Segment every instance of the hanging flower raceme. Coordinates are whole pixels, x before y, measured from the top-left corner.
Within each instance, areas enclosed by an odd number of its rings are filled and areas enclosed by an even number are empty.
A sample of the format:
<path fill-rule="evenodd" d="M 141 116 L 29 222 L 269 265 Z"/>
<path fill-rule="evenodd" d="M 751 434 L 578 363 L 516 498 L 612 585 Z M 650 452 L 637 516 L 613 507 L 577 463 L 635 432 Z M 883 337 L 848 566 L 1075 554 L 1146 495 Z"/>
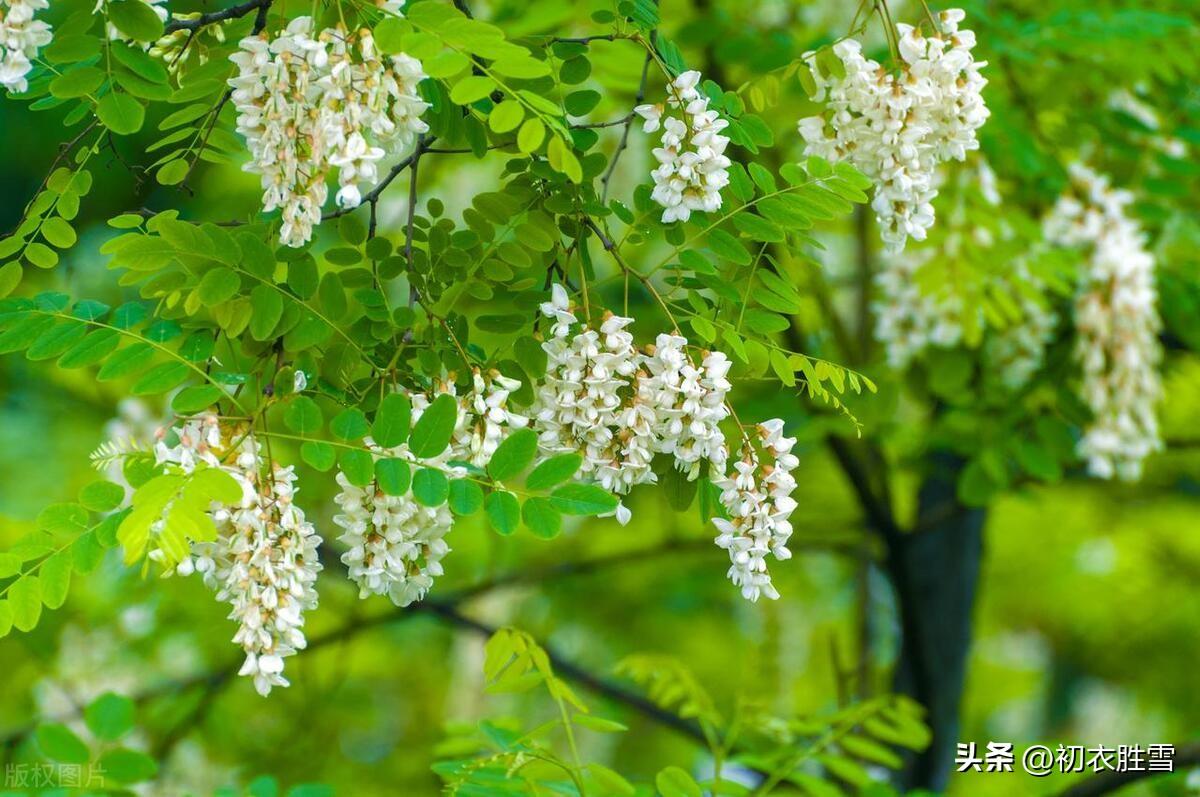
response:
<path fill-rule="evenodd" d="M 281 242 L 299 247 L 310 239 L 327 197 L 326 177 L 335 170 L 338 178 L 337 205 L 353 209 L 362 202 L 361 186 L 377 182 L 379 161 L 406 148 L 428 127 L 419 117 L 429 105 L 417 94 L 417 85 L 425 78 L 420 62 L 404 54 L 386 56 L 378 53 L 369 29 L 351 33 L 337 27 L 316 32 L 311 17 L 297 17 L 273 40 L 264 33 L 241 40 L 239 51 L 231 56 L 240 73 L 230 81 L 238 114 L 238 129 L 247 141 L 253 160 L 244 168 L 261 175 L 264 211 L 282 210 Z"/>
<path fill-rule="evenodd" d="M 288 686 L 283 674 L 284 659 L 305 647 L 304 612 L 317 606 L 316 578 L 321 566 L 316 553 L 321 540 L 294 500 L 297 490 L 294 469 L 271 463 L 266 474 L 259 445 L 252 435 L 242 435 L 235 451 L 214 415 L 188 421 L 170 433 L 174 438 L 169 445 L 164 436 L 155 446 L 156 463 L 190 473 L 200 466 L 217 467 L 230 474 L 242 489 L 242 498 L 234 505 L 214 505 L 210 513 L 219 533 L 216 541 L 193 544 L 191 552 L 173 570 L 183 576 L 197 571 L 219 599 L 231 605 L 230 618 L 239 624 L 233 639 L 247 654 L 239 674 L 252 677 L 256 690 L 265 697 L 273 686 Z"/>
<path fill-rule="evenodd" d="M 927 293 L 917 275 L 933 258 L 943 254 L 938 249 L 926 248 L 920 250 L 891 253 L 883 259 L 881 268 L 874 278 L 877 298 L 873 305 L 876 321 L 875 337 L 884 344 L 889 365 L 897 369 L 903 369 L 919 354 L 930 346 L 953 347 L 961 341 L 963 333 L 963 302 L 961 297 L 952 295 L 934 295 Z"/>
<path fill-rule="evenodd" d="M 484 373 L 477 369 L 473 372 L 471 388 L 460 396 L 452 379 L 439 383 L 434 390 L 436 394 L 448 394 L 455 397 L 458 405 L 458 420 L 451 440 L 450 459 L 482 468 L 486 466 L 498 446 L 511 431 L 527 427 L 529 418 L 510 407 L 510 395 L 521 387 L 521 383 L 494 370 Z M 431 397 L 423 393 L 412 393 L 411 398 L 414 424 L 431 404 Z"/>
<path fill-rule="evenodd" d="M 729 183 L 728 169 L 731 163 L 724 153 L 730 139 L 720 134 L 730 123 L 709 107 L 709 99 L 701 94 L 698 88 L 700 72 L 690 71 L 681 74 L 669 85 L 666 105 L 640 105 L 633 110 L 644 119 L 643 129 L 649 134 L 662 128 L 661 146 L 652 151 L 660 165 L 651 172 L 655 185 L 651 197 L 665 209 L 662 216 L 663 223 L 688 220 L 693 211 L 713 212 L 722 206 L 721 190 Z M 678 116 L 672 115 L 667 109 L 679 112 Z"/>
<path fill-rule="evenodd" d="M 40 49 L 50 43 L 52 36 L 51 27 L 45 22 L 34 18 L 37 11 L 47 9 L 49 5 L 48 0 L 0 0 L 0 85 L 9 91 L 20 94 L 28 89 L 27 75 L 32 68 L 32 62 Z"/>
<path fill-rule="evenodd" d="M 1127 212 L 1133 198 L 1129 192 L 1112 188 L 1107 178 L 1079 163 L 1071 165 L 1072 191 L 1060 197 L 1044 223 L 1047 240 L 1060 246 L 1081 247 L 1089 254 L 1075 303 L 1076 355 L 1083 368 L 1082 393 L 1094 416 L 1079 445 L 1079 452 L 1087 461 L 1090 473 L 1099 477 L 1140 478 L 1144 458 L 1162 447 L 1154 408 L 1163 391 L 1157 369 L 1162 356 L 1153 257 L 1146 248 L 1143 230 Z"/>
<path fill-rule="evenodd" d="M 441 560 L 451 550 L 443 539 L 453 525 L 453 517 L 447 505 L 427 506 L 416 500 L 410 485 L 401 495 L 389 495 L 374 482 L 365 486 L 356 486 L 342 471 L 335 476 L 341 490 L 334 500 L 342 511 L 334 517 L 334 523 L 345 531 L 339 538 L 348 548 L 341 558 L 352 581 L 358 585 L 361 598 L 374 594 L 387 596 L 398 606 L 403 607 L 423 599 L 436 577 L 443 574 Z M 448 466 L 450 449 L 434 459 L 424 459 L 413 456 L 406 443 L 391 449 L 382 449 L 369 438 L 364 441 L 376 458 L 398 458 L 410 466 L 443 470 L 451 479 L 465 476 L 465 470 Z"/>
<path fill-rule="evenodd" d="M 772 555 L 779 560 L 789 559 L 792 553 L 786 546 L 793 531 L 788 517 L 798 504 L 790 496 L 797 485 L 792 473 L 799 461 L 791 452 L 796 440 L 783 436 L 783 422 L 778 418 L 757 425 L 759 441 L 745 440 L 741 458 L 733 463 L 733 473 L 715 482 L 722 492 L 720 500 L 729 518 L 713 518 L 719 533 L 715 541 L 719 547 L 728 551 L 731 561 L 728 576 L 745 598 L 753 602 L 763 595 L 771 600 L 779 597 L 767 570 L 766 557 Z"/>
<path fill-rule="evenodd" d="M 967 152 L 978 148 L 976 133 L 990 115 L 980 93 L 987 82 L 978 71 L 986 63 L 974 61 L 971 51 L 976 41 L 973 32 L 957 28 L 965 13 L 954 8 L 938 15 L 938 30 L 926 37 L 919 28 L 898 24 L 900 61 L 896 73 L 863 55 L 861 43 L 848 38 L 833 45 L 832 54 L 838 61 L 837 69 L 822 69 L 813 53 L 806 59 L 816 87 L 814 99 L 825 104 L 825 113 L 800 120 L 799 127 L 806 153 L 832 161 L 847 160 L 876 183 L 872 205 L 881 226 L 881 235 L 890 250 L 901 251 L 909 238 L 923 241 L 934 221 L 935 174 L 940 164 L 951 159 L 964 160 Z"/>

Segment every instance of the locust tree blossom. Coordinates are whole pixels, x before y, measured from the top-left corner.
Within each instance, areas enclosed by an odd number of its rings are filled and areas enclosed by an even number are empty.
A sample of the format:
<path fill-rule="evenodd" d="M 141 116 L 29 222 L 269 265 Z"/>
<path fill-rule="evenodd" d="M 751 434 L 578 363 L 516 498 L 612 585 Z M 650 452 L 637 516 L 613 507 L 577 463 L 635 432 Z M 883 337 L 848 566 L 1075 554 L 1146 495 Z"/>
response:
<path fill-rule="evenodd" d="M 35 19 L 35 12 L 49 8 L 49 0 L 0 0 L 0 86 L 14 93 L 25 92 L 28 87 L 27 75 L 32 68 L 32 61 L 37 55 L 38 51 L 52 40 L 51 27 L 44 21 Z"/>
<path fill-rule="evenodd" d="M 348 569 L 349 578 L 358 585 L 361 598 L 374 594 L 387 596 L 398 606 L 402 607 L 423 599 L 436 577 L 443 574 L 441 560 L 450 550 L 444 538 L 453 525 L 453 517 L 446 503 L 433 507 L 418 503 L 410 487 L 401 495 L 388 495 L 374 483 L 363 487 L 353 485 L 344 473 L 339 472 L 335 478 L 341 490 L 334 500 L 342 512 L 334 516 L 334 523 L 344 531 L 339 538 L 349 549 L 340 557 Z M 392 457 L 402 459 L 413 468 L 430 467 L 445 471 L 452 479 L 466 475 L 463 469 L 449 467 L 450 449 L 433 459 L 421 459 L 412 454 L 405 443 L 393 449 L 380 448 L 369 437 L 364 441 L 377 458 Z"/>
<path fill-rule="evenodd" d="M 208 415 L 188 421 L 159 440 L 155 447 L 156 463 L 190 473 L 202 464 L 220 468 L 233 477 L 243 491 L 240 501 L 231 505 L 214 504 L 210 513 L 218 532 L 216 541 L 196 543 L 174 570 L 182 576 L 197 571 L 219 599 L 231 605 L 229 617 L 239 625 L 233 639 L 247 654 L 239 674 L 252 677 L 256 691 L 265 696 L 275 686 L 289 685 L 283 676 L 284 660 L 306 646 L 304 612 L 317 606 L 316 578 L 322 568 L 316 555 L 321 539 L 294 500 L 297 489 L 294 468 L 263 462 L 259 445 L 252 435 L 240 435 L 236 450 L 225 436 L 216 416 Z"/>
<path fill-rule="evenodd" d="M 841 69 L 823 71 L 814 53 L 806 59 L 817 89 L 814 99 L 826 105 L 822 114 L 801 119 L 797 128 L 805 143 L 805 152 L 832 161 L 847 160 L 876 183 L 872 205 L 881 226 L 881 236 L 890 250 L 901 251 L 908 239 L 924 240 L 935 218 L 932 202 L 937 193 L 935 176 L 939 165 L 948 160 L 964 160 L 967 152 L 978 148 L 976 132 L 990 116 L 980 92 L 987 82 L 978 71 L 987 63 L 974 61 L 971 51 L 975 44 L 974 32 L 958 28 L 965 15 L 960 9 L 950 9 L 937 16 L 940 29 L 927 36 L 917 27 L 898 25 L 900 59 L 896 73 L 863 55 L 861 43 L 849 38 L 834 45 L 832 51 Z"/>
<path fill-rule="evenodd" d="M 458 405 L 458 417 L 451 441 L 451 459 L 482 468 L 489 462 L 497 447 L 511 431 L 528 426 L 529 418 L 511 407 L 510 395 L 522 386 L 518 380 L 503 376 L 495 369 L 485 373 L 477 369 L 472 372 L 472 385 L 461 397 L 452 379 L 436 384 L 435 393 L 453 395 Z M 411 395 L 413 423 L 418 420 L 431 403 L 431 396 L 415 391 Z"/>
<path fill-rule="evenodd" d="M 339 186 L 335 200 L 341 208 L 354 208 L 362 202 L 362 186 L 377 183 L 379 162 L 403 150 L 428 128 L 420 117 L 428 106 L 416 89 L 425 76 L 419 61 L 404 54 L 389 56 L 379 54 L 369 29 L 351 33 L 339 27 L 316 31 L 312 17 L 296 17 L 283 33 L 271 39 L 266 33 L 245 38 L 231 58 L 239 72 L 230 81 L 233 102 L 238 111 L 237 128 L 247 141 L 252 158 L 245 168 L 261 175 L 264 211 L 282 210 L 281 242 L 298 247 L 310 239 L 328 195 L 327 176 L 336 172 Z"/>
<path fill-rule="evenodd" d="M 733 463 L 733 472 L 714 483 L 721 491 L 720 501 L 728 517 L 713 519 L 719 533 L 714 542 L 729 553 L 731 564 L 727 574 L 733 584 L 741 589 L 743 597 L 753 602 L 762 596 L 776 600 L 780 595 L 773 585 L 767 567 L 766 559 L 769 555 L 784 561 L 792 556 L 787 544 L 793 530 L 788 518 L 797 505 L 791 494 L 797 485 L 792 473 L 799 461 L 792 451 L 796 439 L 783 436 L 783 420 L 774 419 L 757 425 L 758 441 L 744 441 L 741 458 Z"/>
<path fill-rule="evenodd" d="M 661 146 L 652 151 L 660 166 L 652 171 L 654 186 L 651 196 L 664 209 L 662 223 L 688 220 L 694 211 L 714 212 L 722 206 L 721 190 L 729 183 L 728 169 L 731 163 L 725 152 L 730 138 L 720 134 L 730 123 L 709 107 L 709 99 L 699 91 L 700 72 L 688 71 L 681 74 L 670 84 L 666 105 L 639 105 L 633 110 L 644 119 L 643 128 L 648 134 L 662 129 Z"/>
<path fill-rule="evenodd" d="M 1161 326 L 1154 280 L 1154 258 L 1146 247 L 1145 234 L 1127 210 L 1134 199 L 1129 192 L 1113 188 L 1108 178 L 1077 162 L 1070 167 L 1072 189 L 1060 197 L 1045 220 L 1045 235 L 1051 243 L 1084 249 L 1088 258 L 1075 301 L 1076 356 L 1083 369 L 1082 395 L 1094 415 L 1079 445 L 1079 453 L 1087 460 L 1090 473 L 1099 477 L 1140 478 L 1144 458 L 1161 447 L 1155 407 L 1163 392 L 1157 367 L 1163 355 L 1157 335 Z"/>

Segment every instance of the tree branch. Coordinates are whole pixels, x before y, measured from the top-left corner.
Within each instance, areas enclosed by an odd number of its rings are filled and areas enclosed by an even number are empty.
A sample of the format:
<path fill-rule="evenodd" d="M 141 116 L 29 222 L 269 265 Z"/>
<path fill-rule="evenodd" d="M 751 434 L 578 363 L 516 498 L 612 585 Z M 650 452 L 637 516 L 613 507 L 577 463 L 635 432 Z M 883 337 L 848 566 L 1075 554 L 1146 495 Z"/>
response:
<path fill-rule="evenodd" d="M 246 0 L 248 1 L 219 11 L 202 14 L 195 18 L 189 19 L 175 18 L 168 21 L 164 29 L 167 34 L 182 30 L 194 31 L 210 25 L 241 18 L 256 11 L 260 14 L 260 18 L 265 16 L 266 9 L 271 5 L 272 0 Z"/>

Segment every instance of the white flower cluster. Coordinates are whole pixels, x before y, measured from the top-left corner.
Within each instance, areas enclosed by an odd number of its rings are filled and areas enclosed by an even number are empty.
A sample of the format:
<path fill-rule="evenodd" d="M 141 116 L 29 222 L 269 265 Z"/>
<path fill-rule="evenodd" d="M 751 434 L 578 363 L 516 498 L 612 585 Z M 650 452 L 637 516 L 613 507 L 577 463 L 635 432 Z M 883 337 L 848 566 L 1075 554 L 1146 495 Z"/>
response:
<path fill-rule="evenodd" d="M 547 375 L 539 387 L 533 411 L 542 451 L 547 454 L 578 453 L 584 458 L 580 472 L 616 494 L 624 494 L 637 484 L 656 482 L 651 462 L 656 453 L 673 454 L 677 467 L 693 479 L 699 475 L 703 461 L 710 461 L 719 472 L 727 458 L 724 438 L 717 424 L 726 417 L 725 397 L 729 362 L 720 352 L 707 353 L 698 367 L 685 355 L 686 338 L 662 334 L 649 354 L 639 352 L 626 328 L 633 320 L 608 314 L 598 330 L 577 321 L 563 286 L 555 285 L 551 301 L 542 305 L 542 313 L 553 320 L 550 338 L 542 344 L 548 358 Z M 628 522 L 628 511 L 620 506 L 616 514 L 621 523 Z"/>
<path fill-rule="evenodd" d="M 349 549 L 340 557 L 347 566 L 350 579 L 358 585 L 361 598 L 373 594 L 386 595 L 398 606 L 404 607 L 423 598 L 437 576 L 443 573 L 441 560 L 451 550 L 443 539 L 453 524 L 453 517 L 447 505 L 429 507 L 417 502 L 410 487 L 402 496 L 388 495 L 374 485 L 363 488 L 353 485 L 343 472 L 335 476 L 341 490 L 334 500 L 343 512 L 332 519 L 344 532 L 339 538 Z M 450 450 L 433 459 L 421 459 L 412 454 L 406 443 L 394 449 L 381 449 L 368 437 L 365 442 L 375 453 L 376 457 L 395 457 L 405 460 L 412 467 L 432 467 L 445 471 L 452 479 L 466 474 L 464 470 L 446 466 Z"/>
<path fill-rule="evenodd" d="M 419 61 L 404 54 L 389 56 L 378 54 L 369 29 L 352 34 L 336 27 L 315 33 L 312 17 L 294 18 L 284 33 L 272 39 L 263 34 L 242 39 L 239 51 L 231 56 L 240 73 L 230 81 L 238 114 L 238 130 L 246 139 L 253 157 L 245 170 L 261 174 L 264 211 L 282 209 L 281 241 L 287 246 L 301 246 L 310 239 L 327 197 L 326 175 L 336 169 L 340 187 L 335 202 L 345 209 L 361 203 L 360 184 L 377 182 L 379 160 L 404 148 L 429 127 L 419 118 L 428 106 L 416 89 L 425 76 Z"/>
<path fill-rule="evenodd" d="M 898 24 L 900 61 L 898 74 L 863 56 L 861 43 L 848 38 L 833 45 L 833 54 L 840 62 L 844 76 L 823 73 L 814 54 L 807 59 L 817 90 L 814 100 L 826 102 L 825 113 L 800 120 L 798 127 L 807 154 L 833 161 L 847 160 L 875 182 L 872 206 L 881 225 L 881 236 L 891 251 L 902 250 L 908 238 L 924 240 L 935 219 L 932 201 L 937 194 L 935 175 L 940 164 L 951 159 L 964 160 L 967 152 L 978 148 L 976 132 L 990 116 L 980 93 L 987 82 L 978 70 L 987 64 L 973 60 L 974 33 L 957 27 L 966 14 L 954 8 L 938 15 L 941 29 L 926 37 L 919 28 Z"/>
<path fill-rule="evenodd" d="M 1095 416 L 1079 445 L 1079 452 L 1088 462 L 1089 471 L 1100 478 L 1140 478 L 1144 458 L 1161 447 L 1155 409 L 1162 392 L 1157 366 L 1163 354 L 1157 337 L 1161 324 L 1154 281 L 1154 261 L 1139 225 L 1126 212 L 1133 198 L 1129 192 L 1112 188 L 1108 178 L 1077 162 L 1069 168 L 1074 189 L 1060 197 L 1045 221 L 1045 234 L 1050 243 L 1087 249 L 1090 257 L 1075 300 L 1076 355 L 1083 367 L 1083 397 Z"/>
<path fill-rule="evenodd" d="M 935 247 L 892 253 L 883 259 L 881 268 L 874 278 L 877 298 L 873 305 L 876 318 L 875 335 L 884 345 L 888 362 L 894 368 L 903 369 L 919 354 L 930 346 L 953 347 L 961 341 L 963 333 L 963 302 L 961 297 L 953 294 L 931 294 L 922 286 L 918 273 L 935 257 L 942 256 L 943 252 Z"/>
<path fill-rule="evenodd" d="M 234 453 L 222 439 L 220 423 L 214 415 L 186 422 L 176 430 L 177 441 L 173 446 L 160 439 L 154 451 L 159 465 L 173 465 L 189 473 L 201 463 L 227 471 L 243 489 L 242 499 L 233 506 L 214 505 L 211 513 L 219 533 L 216 542 L 194 544 L 192 555 L 184 559 L 174 570 L 183 576 L 198 571 L 207 585 L 232 607 L 229 618 L 239 623 L 233 641 L 242 646 L 247 656 L 238 674 L 251 676 L 256 690 L 265 697 L 273 686 L 288 686 L 288 681 L 283 677 L 284 659 L 305 647 L 304 612 L 317 606 L 316 578 L 321 568 L 317 554 L 320 538 L 295 502 L 295 469 L 272 463 L 270 476 L 263 478 L 259 444 L 248 435 Z"/>
<path fill-rule="evenodd" d="M 734 463 L 734 472 L 714 483 L 722 490 L 721 502 L 730 518 L 713 518 L 719 533 L 715 544 L 729 552 L 731 564 L 727 575 L 745 598 L 753 602 L 763 595 L 771 600 L 779 597 L 767 570 L 766 558 L 769 554 L 780 560 L 788 560 L 792 554 L 786 546 L 793 530 L 788 518 L 797 505 L 790 496 L 797 485 L 792 472 L 798 464 L 798 458 L 790 452 L 797 440 L 783 436 L 783 420 L 773 419 L 757 426 L 761 440 L 757 451 L 749 440 L 743 448 L 743 457 Z"/>
<path fill-rule="evenodd" d="M 724 153 L 730 139 L 720 134 L 730 123 L 709 107 L 709 99 L 699 92 L 700 72 L 688 71 L 679 75 L 669 86 L 667 106 L 682 111 L 682 118 L 668 114 L 664 120 L 664 105 L 640 105 L 633 110 L 644 119 L 643 130 L 649 134 L 662 128 L 661 146 L 652 151 L 660 165 L 651 172 L 655 185 L 651 197 L 664 208 L 661 222 L 687 221 L 693 211 L 713 212 L 722 206 L 721 190 L 729 183 L 730 160 Z"/>
<path fill-rule="evenodd" d="M 458 405 L 458 417 L 450 447 L 450 459 L 482 468 L 489 462 L 497 447 L 512 430 L 527 427 L 529 418 L 509 408 L 509 396 L 521 386 L 520 381 L 504 376 L 495 370 L 483 373 L 477 369 L 473 372 L 471 389 L 460 397 L 452 379 L 436 385 L 436 394 L 446 393 L 456 397 Z M 412 404 L 412 423 L 416 422 L 431 403 L 431 397 L 423 393 L 414 393 L 410 396 Z"/>
<path fill-rule="evenodd" d="M 28 87 L 27 76 L 32 67 L 32 60 L 41 48 L 53 40 L 50 26 L 43 21 L 34 19 L 35 12 L 49 8 L 49 0 L 0 0 L 0 86 L 14 93 L 25 92 Z"/>

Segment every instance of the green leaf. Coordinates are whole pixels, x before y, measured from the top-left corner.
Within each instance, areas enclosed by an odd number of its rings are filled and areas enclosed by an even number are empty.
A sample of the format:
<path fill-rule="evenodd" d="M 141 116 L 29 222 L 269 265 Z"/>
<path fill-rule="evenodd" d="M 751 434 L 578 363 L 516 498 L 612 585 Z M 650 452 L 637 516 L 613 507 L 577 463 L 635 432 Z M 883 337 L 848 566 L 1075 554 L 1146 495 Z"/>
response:
<path fill-rule="evenodd" d="M 186 415 L 199 412 L 213 405 L 221 398 L 225 396 L 225 392 L 213 385 L 201 385 L 186 388 L 178 393 L 172 400 L 171 407 L 178 413 Z"/>
<path fill-rule="evenodd" d="M 39 749 L 46 757 L 59 762 L 71 764 L 86 764 L 90 758 L 90 754 L 86 745 L 70 730 L 66 726 L 59 723 L 48 723 L 38 726 L 35 735 Z"/>
<path fill-rule="evenodd" d="M 208 270 L 197 287 L 198 295 L 203 304 L 210 306 L 226 301 L 236 295 L 241 285 L 241 280 L 238 274 L 233 269 L 226 267 L 220 267 Z"/>
<path fill-rule="evenodd" d="M 554 490 L 550 497 L 551 504 L 562 513 L 573 515 L 598 515 L 614 511 L 619 503 L 617 498 L 599 486 L 590 484 L 566 484 Z"/>
<path fill-rule="evenodd" d="M 251 312 L 248 328 L 252 337 L 256 340 L 263 341 L 267 340 L 271 337 L 283 314 L 283 300 L 278 290 L 271 286 L 260 284 L 251 292 L 250 300 L 251 304 Z"/>
<path fill-rule="evenodd" d="M 320 408 L 314 400 L 307 396 L 300 395 L 290 401 L 284 416 L 284 421 L 289 429 L 299 435 L 311 436 L 322 428 L 323 418 Z"/>
<path fill-rule="evenodd" d="M 20 631 L 29 631 L 35 628 L 38 620 L 42 617 L 42 587 L 41 582 L 37 580 L 37 576 L 25 575 L 14 581 L 8 589 L 8 602 L 12 607 L 12 624 Z"/>
<path fill-rule="evenodd" d="M 488 97 L 497 87 L 495 81 L 490 77 L 482 75 L 472 75 L 463 78 L 452 89 L 450 95 L 451 101 L 460 105 L 468 105 Z"/>
<path fill-rule="evenodd" d="M 41 228 L 40 233 L 47 242 L 59 249 L 68 249 L 77 242 L 77 235 L 71 224 L 61 217 L 52 217 L 45 220 Z"/>
<path fill-rule="evenodd" d="M 448 500 L 450 509 L 454 514 L 462 516 L 473 514 L 481 508 L 484 502 L 484 497 L 482 489 L 476 482 L 468 479 L 457 479 L 450 482 Z"/>
<path fill-rule="evenodd" d="M 333 446 L 326 442 L 308 441 L 301 445 L 300 452 L 303 461 L 318 471 L 325 472 L 332 468 L 336 461 L 336 454 Z"/>
<path fill-rule="evenodd" d="M 421 468 L 412 476 L 412 489 L 414 497 L 420 504 L 431 507 L 437 507 L 447 502 L 449 491 L 449 482 L 444 472 L 433 468 Z"/>
<path fill-rule="evenodd" d="M 136 381 L 131 388 L 131 393 L 135 395 L 150 395 L 163 393 L 177 386 L 189 376 L 192 372 L 186 364 L 178 361 L 170 361 L 158 365 L 149 370 Z"/>
<path fill-rule="evenodd" d="M 79 497 L 80 503 L 89 510 L 96 512 L 105 512 L 114 509 L 122 503 L 125 497 L 125 491 L 122 486 L 109 481 L 99 480 L 90 483 L 80 490 Z"/>
<path fill-rule="evenodd" d="M 486 498 L 484 504 L 486 514 L 493 529 L 505 536 L 512 534 L 518 527 L 520 520 L 520 505 L 515 495 L 506 491 L 497 491 L 489 494 Z"/>
<path fill-rule="evenodd" d="M 84 532 L 88 527 L 89 516 L 85 507 L 77 503 L 64 502 L 52 504 L 44 508 L 37 517 L 37 527 L 58 536 L 73 538 Z"/>
<path fill-rule="evenodd" d="M 108 691 L 94 701 L 85 709 L 85 721 L 89 729 L 97 738 L 107 741 L 113 741 L 121 737 L 133 727 L 134 715 L 134 703 L 127 698 Z"/>
<path fill-rule="evenodd" d="M 157 774 L 158 766 L 154 759 L 142 753 L 124 748 L 118 748 L 107 753 L 102 756 L 99 763 L 104 772 L 106 778 L 111 778 L 122 783 L 137 783 L 151 779 Z"/>
<path fill-rule="evenodd" d="M 538 118 L 529 118 L 522 125 L 518 133 L 517 140 L 519 149 L 526 154 L 532 153 L 540 147 L 545 135 L 545 126 Z"/>
<path fill-rule="evenodd" d="M 376 444 L 385 448 L 393 448 L 404 443 L 409 434 L 411 414 L 411 403 L 407 395 L 400 393 L 391 393 L 384 397 L 377 411 L 371 431 L 373 440 Z"/>
<path fill-rule="evenodd" d="M 530 497 L 524 503 L 522 509 L 522 517 L 526 525 L 534 535 L 544 539 L 550 539 L 555 537 L 561 532 L 562 517 L 560 511 L 551 503 L 550 499 L 542 497 Z"/>
<path fill-rule="evenodd" d="M 119 135 L 130 135 L 138 132 L 143 127 L 145 110 L 141 104 L 130 95 L 116 92 L 111 92 L 100 99 L 97 105 L 97 116 L 105 127 Z M 128 5 L 144 5 L 138 0 L 125 0 Z"/>
<path fill-rule="evenodd" d="M 438 396 L 424 412 L 412 429 L 409 445 L 410 450 L 416 457 L 431 458 L 440 455 L 448 446 L 457 422 L 458 408 L 455 398 L 446 393 Z"/>
<path fill-rule="evenodd" d="M 49 85 L 50 93 L 55 97 L 61 99 L 71 99 L 85 96 L 94 92 L 102 85 L 105 79 L 105 72 L 95 67 L 83 67 L 58 75 Z"/>
<path fill-rule="evenodd" d="M 386 458 L 378 460 L 375 464 L 375 477 L 380 489 L 386 494 L 394 496 L 400 496 L 406 493 L 412 481 L 411 469 L 406 461 L 398 458 Z"/>
<path fill-rule="evenodd" d="M 45 559 L 40 568 L 41 598 L 46 607 L 53 610 L 62 607 L 69 591 L 70 581 L 73 565 L 73 560 L 69 550 L 65 549 Z"/>
<path fill-rule="evenodd" d="M 334 437 L 344 441 L 350 442 L 358 440 L 365 436 L 370 429 L 368 422 L 362 411 L 356 408 L 351 408 L 343 411 L 333 418 L 330 425 L 330 430 Z"/>
<path fill-rule="evenodd" d="M 148 4 L 139 0 L 109 0 L 107 4 L 107 14 L 110 22 L 130 39 L 141 42 L 153 42 L 164 36 L 164 24 Z"/>
<path fill-rule="evenodd" d="M 577 454 L 569 453 L 554 456 L 538 464 L 529 475 L 525 483 L 527 489 L 535 491 L 545 490 L 570 479 L 578 470 L 582 463 L 582 457 Z"/>
<path fill-rule="evenodd" d="M 9 600 L 0 599 L 0 639 L 6 636 L 10 633 L 13 626 L 13 612 L 11 604 Z"/>
<path fill-rule="evenodd" d="M 344 450 L 338 458 L 339 467 L 351 484 L 360 487 L 365 487 L 371 484 L 374 474 L 374 460 L 368 451 L 354 449 L 356 450 Z"/>
<path fill-rule="evenodd" d="M 537 450 L 538 434 L 530 428 L 523 428 L 515 431 L 500 443 L 487 465 L 488 474 L 496 481 L 504 481 L 520 474 L 532 463 Z"/>
<path fill-rule="evenodd" d="M 628 730 L 628 727 L 618 722 L 611 720 L 594 716 L 589 714 L 575 713 L 572 717 L 572 722 L 577 725 L 599 732 L 606 733 L 623 732 Z"/>
<path fill-rule="evenodd" d="M 672 766 L 664 769 L 658 773 L 655 779 L 655 784 L 662 797 L 703 797 L 700 787 L 688 773 L 678 767 Z"/>
<path fill-rule="evenodd" d="M 595 763 L 590 763 L 587 767 L 590 774 L 599 786 L 604 794 L 610 794 L 619 797 L 633 797 L 636 793 L 635 787 L 621 775 L 608 767 Z"/>

